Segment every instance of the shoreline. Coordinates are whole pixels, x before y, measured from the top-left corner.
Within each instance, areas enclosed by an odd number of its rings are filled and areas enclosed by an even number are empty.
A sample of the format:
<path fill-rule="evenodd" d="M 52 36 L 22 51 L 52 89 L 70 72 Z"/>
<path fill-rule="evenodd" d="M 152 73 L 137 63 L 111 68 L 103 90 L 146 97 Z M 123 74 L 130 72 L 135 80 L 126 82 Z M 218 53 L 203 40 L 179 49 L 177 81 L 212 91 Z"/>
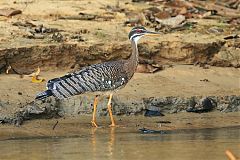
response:
<path fill-rule="evenodd" d="M 194 113 L 189 113 L 167 114 L 162 117 L 155 117 L 133 116 L 114 116 L 117 124 L 116 130 L 129 132 L 138 132 L 140 133 L 139 129 L 146 128 L 156 130 L 169 130 L 176 131 L 181 130 L 215 128 L 236 127 L 240 127 L 240 112 L 223 113 L 217 112 L 213 112 L 209 113 L 204 113 L 200 114 Z M 11 139 L 29 137 L 41 137 L 41 138 L 45 137 L 78 136 L 84 133 L 91 134 L 91 131 L 96 129 L 102 132 L 106 132 L 113 127 L 109 127 L 110 121 L 109 117 L 97 117 L 97 121 L 100 127 L 98 128 L 91 127 L 91 115 L 79 115 L 79 116 L 59 118 L 57 119 L 37 119 L 25 122 L 24 125 L 17 127 L 13 125 L 6 124 L 4 125 L 0 125 L 1 132 L 0 135 L 0 140 L 4 140 Z"/>

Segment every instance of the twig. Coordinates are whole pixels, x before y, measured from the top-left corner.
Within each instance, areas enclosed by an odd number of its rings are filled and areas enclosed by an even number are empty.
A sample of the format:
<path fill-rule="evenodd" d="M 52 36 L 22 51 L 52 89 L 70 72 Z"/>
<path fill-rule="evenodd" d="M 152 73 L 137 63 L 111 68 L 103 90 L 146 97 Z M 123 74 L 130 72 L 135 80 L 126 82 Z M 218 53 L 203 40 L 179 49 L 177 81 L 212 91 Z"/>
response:
<path fill-rule="evenodd" d="M 58 121 L 56 121 L 56 122 L 52 128 L 54 130 L 58 123 Z"/>

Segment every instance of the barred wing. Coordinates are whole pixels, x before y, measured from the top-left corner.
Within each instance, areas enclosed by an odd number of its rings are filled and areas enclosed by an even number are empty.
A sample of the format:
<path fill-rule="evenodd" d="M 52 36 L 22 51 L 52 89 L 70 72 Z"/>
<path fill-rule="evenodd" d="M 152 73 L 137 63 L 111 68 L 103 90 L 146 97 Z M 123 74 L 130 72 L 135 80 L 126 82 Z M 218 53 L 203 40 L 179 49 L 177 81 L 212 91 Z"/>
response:
<path fill-rule="evenodd" d="M 100 64 L 93 65 L 86 67 L 79 71 L 72 73 L 66 75 L 62 77 L 53 79 L 48 81 L 47 86 L 48 90 L 52 91 L 53 95 L 59 99 L 61 99 L 80 94 L 87 92 L 102 91 L 106 91 L 113 90 L 125 85 L 128 81 L 127 74 L 124 70 L 124 68 L 123 61 L 115 61 L 111 62 L 108 62 Z"/>

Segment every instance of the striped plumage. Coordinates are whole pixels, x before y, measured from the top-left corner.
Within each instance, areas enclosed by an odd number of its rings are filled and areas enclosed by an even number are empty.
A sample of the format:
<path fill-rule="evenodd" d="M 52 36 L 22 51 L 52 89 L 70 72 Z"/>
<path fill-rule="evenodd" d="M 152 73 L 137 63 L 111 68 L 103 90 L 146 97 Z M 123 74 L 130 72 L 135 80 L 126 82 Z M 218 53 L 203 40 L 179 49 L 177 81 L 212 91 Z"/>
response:
<path fill-rule="evenodd" d="M 62 99 L 87 92 L 94 92 L 98 91 L 103 92 L 109 91 L 111 92 L 121 88 L 125 86 L 132 77 L 137 67 L 138 63 L 138 54 L 137 41 L 145 35 L 159 35 L 155 32 L 148 31 L 143 27 L 134 27 L 129 34 L 129 38 L 131 42 L 132 48 L 132 52 L 131 56 L 127 60 L 123 60 L 111 61 L 99 64 L 97 64 L 85 67 L 79 71 L 72 73 L 66 75 L 62 77 L 52 79 L 47 82 L 47 90 L 38 94 L 35 99 L 44 99 L 50 96 L 54 96 L 58 99 Z M 94 107 L 92 123 L 93 126 L 97 127 L 96 120 L 96 108 L 98 99 L 96 96 L 94 102 Z M 108 110 L 111 118 L 112 124 L 111 126 L 115 126 L 114 120 L 112 116 L 111 105 L 112 93 L 110 93 L 108 104 Z"/>
<path fill-rule="evenodd" d="M 65 75 L 65 76 L 59 78 L 55 78 L 51 80 L 49 80 L 47 84 L 47 88 L 46 95 L 49 95 L 49 92 L 52 92 L 52 95 L 57 98 L 60 99 L 68 98 L 69 97 L 87 92 L 91 92 L 100 91 L 102 92 L 112 90 L 118 89 L 119 87 L 123 87 L 128 81 L 129 80 L 124 66 L 124 60 L 119 60 L 121 61 L 112 61 L 99 64 L 97 64 L 86 67 L 79 71 Z M 37 94 L 37 99 L 41 99 L 45 98 L 41 92 L 38 96 Z"/>

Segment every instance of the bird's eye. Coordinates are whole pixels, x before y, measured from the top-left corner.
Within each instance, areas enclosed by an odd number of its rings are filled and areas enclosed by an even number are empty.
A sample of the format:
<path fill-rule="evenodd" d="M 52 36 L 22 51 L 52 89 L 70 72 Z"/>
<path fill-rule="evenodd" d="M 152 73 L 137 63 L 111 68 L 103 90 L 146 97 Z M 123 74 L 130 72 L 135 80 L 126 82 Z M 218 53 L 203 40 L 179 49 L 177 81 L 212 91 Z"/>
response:
<path fill-rule="evenodd" d="M 137 33 L 141 33 L 141 30 L 139 29 L 136 30 Z"/>

